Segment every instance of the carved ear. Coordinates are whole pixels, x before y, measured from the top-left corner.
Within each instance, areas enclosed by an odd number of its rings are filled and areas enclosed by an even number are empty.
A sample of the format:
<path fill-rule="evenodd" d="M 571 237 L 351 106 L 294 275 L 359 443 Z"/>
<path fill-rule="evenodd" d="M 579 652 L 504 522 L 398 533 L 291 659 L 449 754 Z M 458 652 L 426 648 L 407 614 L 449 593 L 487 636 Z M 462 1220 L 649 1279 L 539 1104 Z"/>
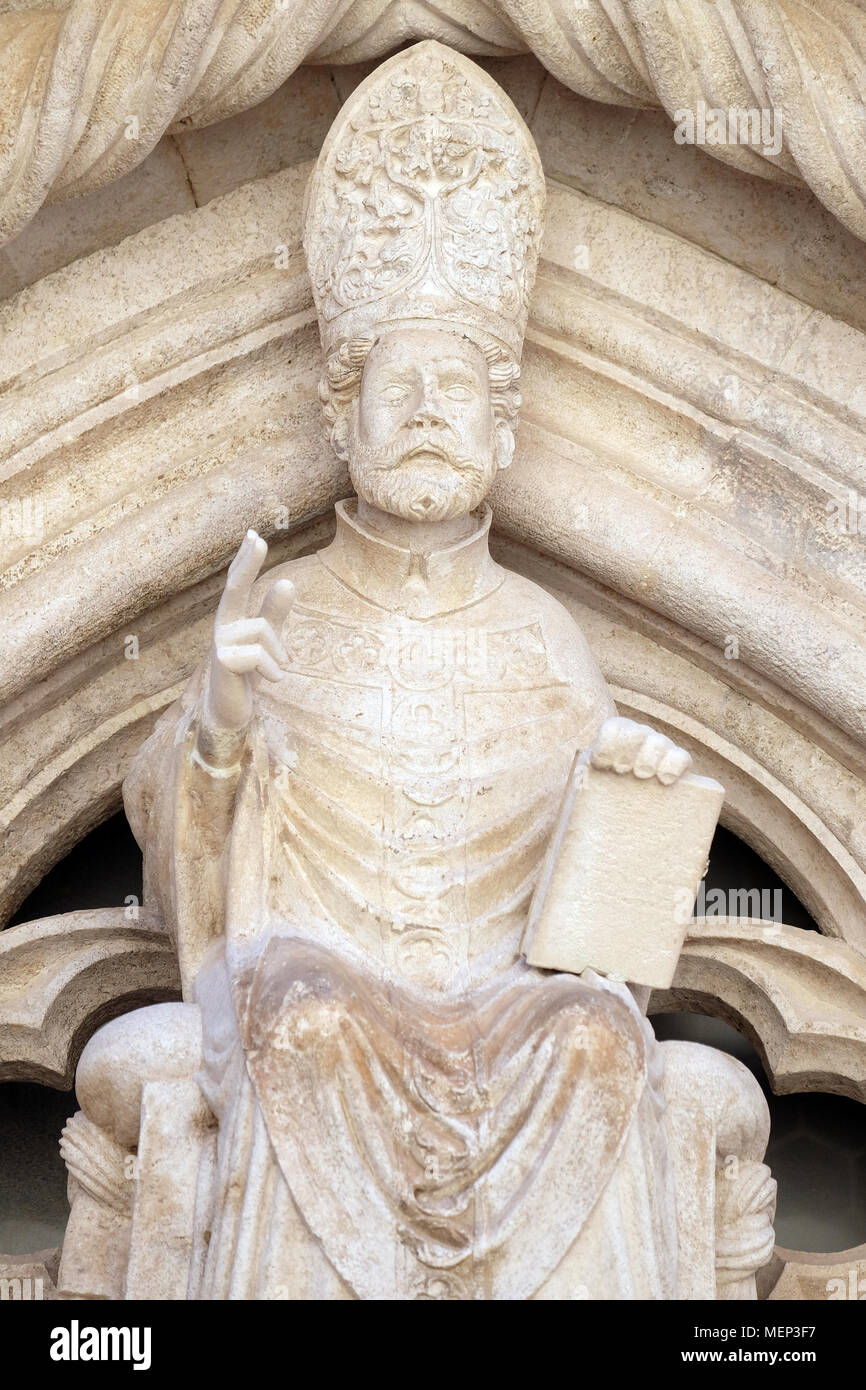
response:
<path fill-rule="evenodd" d="M 350 426 L 356 421 L 357 403 L 357 393 L 354 393 L 350 401 L 334 401 L 335 418 L 330 434 L 330 442 L 336 457 L 342 462 L 348 462 L 349 452 Z"/>
<path fill-rule="evenodd" d="M 495 441 L 496 457 L 499 469 L 504 469 L 509 467 L 512 461 L 515 445 L 514 433 L 507 421 L 500 419 L 495 422 Z"/>
<path fill-rule="evenodd" d="M 342 462 L 347 462 L 349 453 L 348 444 L 348 419 L 345 411 L 339 410 L 330 432 L 330 442 L 335 455 Z"/>

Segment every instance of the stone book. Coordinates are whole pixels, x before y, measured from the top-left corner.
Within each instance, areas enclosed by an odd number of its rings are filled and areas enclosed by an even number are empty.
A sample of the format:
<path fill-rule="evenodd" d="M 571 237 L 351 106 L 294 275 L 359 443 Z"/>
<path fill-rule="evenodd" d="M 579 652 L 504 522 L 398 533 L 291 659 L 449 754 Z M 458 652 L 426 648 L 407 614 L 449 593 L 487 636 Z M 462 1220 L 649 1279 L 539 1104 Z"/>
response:
<path fill-rule="evenodd" d="M 724 797 L 724 788 L 715 780 L 688 773 L 671 785 L 592 766 L 588 750 L 576 757 L 558 821 L 533 897 L 522 943 L 528 964 L 578 974 L 588 968 L 644 986 L 667 989 L 672 981 Z"/>

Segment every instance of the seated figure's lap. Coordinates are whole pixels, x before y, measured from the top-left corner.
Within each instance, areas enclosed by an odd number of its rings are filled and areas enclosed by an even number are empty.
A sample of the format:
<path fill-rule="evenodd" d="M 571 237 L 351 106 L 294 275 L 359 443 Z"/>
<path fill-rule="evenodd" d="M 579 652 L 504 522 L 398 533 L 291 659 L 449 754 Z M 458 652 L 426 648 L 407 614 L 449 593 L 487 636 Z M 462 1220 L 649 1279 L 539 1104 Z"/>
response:
<path fill-rule="evenodd" d="M 108 1134 L 124 1148 L 134 1147 L 138 1140 L 143 1086 L 149 1081 L 190 1079 L 201 1066 L 202 1042 L 201 1012 L 195 1004 L 163 1003 L 144 1007 L 113 1020 L 97 1030 L 83 1049 L 76 1073 L 76 1095 L 82 1110 L 89 1120 Z"/>

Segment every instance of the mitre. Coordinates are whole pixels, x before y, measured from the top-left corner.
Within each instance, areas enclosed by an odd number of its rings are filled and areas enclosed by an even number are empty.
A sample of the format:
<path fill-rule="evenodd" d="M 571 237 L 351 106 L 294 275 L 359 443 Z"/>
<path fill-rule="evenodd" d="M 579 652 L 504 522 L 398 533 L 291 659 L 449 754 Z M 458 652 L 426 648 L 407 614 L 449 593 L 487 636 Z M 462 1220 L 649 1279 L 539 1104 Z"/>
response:
<path fill-rule="evenodd" d="M 386 328 L 424 324 L 463 330 L 484 349 L 494 344 L 519 359 L 542 233 L 545 189 L 543 170 L 532 137 L 512 102 L 487 74 L 470 60 L 435 41 L 425 41 L 397 54 L 374 71 L 349 97 L 329 132 L 308 185 L 304 213 L 304 243 L 325 355 L 344 341 L 374 336 Z"/>

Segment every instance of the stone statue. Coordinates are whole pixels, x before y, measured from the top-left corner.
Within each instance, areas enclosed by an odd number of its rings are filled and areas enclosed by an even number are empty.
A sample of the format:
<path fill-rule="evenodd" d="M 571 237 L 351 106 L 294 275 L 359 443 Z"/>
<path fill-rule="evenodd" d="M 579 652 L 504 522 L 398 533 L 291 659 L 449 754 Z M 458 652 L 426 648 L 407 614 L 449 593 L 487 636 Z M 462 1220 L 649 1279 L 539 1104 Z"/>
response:
<path fill-rule="evenodd" d="M 575 755 L 588 748 L 607 776 L 677 783 L 691 759 L 665 737 L 617 716 L 610 692 L 574 620 L 548 592 L 491 560 L 486 492 L 513 455 L 522 339 L 542 231 L 544 178 L 530 135 L 507 97 L 470 61 L 430 41 L 386 61 L 348 100 L 327 139 L 307 192 L 305 245 L 326 359 L 320 394 L 332 447 L 347 464 L 358 499 L 338 504 L 332 544 L 260 576 L 268 546 L 249 531 L 228 573 L 208 662 L 138 754 L 125 785 L 126 812 L 145 853 L 146 896 L 159 904 L 177 944 L 185 1003 L 149 1006 L 103 1027 L 83 1051 L 76 1085 L 81 1108 L 63 1134 L 73 1204 L 59 1284 L 70 1294 L 109 1297 L 455 1299 L 755 1297 L 755 1271 L 771 1257 L 774 1185 L 762 1161 L 769 1123 L 760 1089 L 741 1065 L 705 1047 L 657 1043 L 644 1014 L 647 992 L 587 967 L 581 974 L 532 968 L 520 952 L 526 913 Z"/>

